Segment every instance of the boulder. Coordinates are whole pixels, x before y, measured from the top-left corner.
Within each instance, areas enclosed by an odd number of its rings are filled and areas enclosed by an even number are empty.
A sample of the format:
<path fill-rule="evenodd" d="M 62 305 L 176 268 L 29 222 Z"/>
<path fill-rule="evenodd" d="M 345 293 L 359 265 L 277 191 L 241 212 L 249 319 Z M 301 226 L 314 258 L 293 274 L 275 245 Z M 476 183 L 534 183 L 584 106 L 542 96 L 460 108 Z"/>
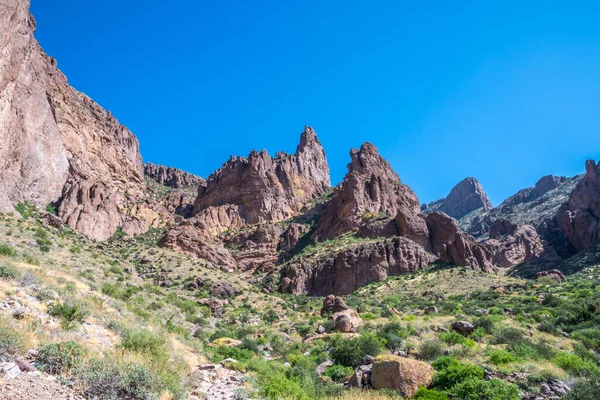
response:
<path fill-rule="evenodd" d="M 398 392 L 402 397 L 411 398 L 421 385 L 425 387 L 430 385 L 435 371 L 428 363 L 392 355 L 377 357 L 373 363 L 371 374 L 371 383 L 374 389 L 390 389 Z"/>
<path fill-rule="evenodd" d="M 355 332 L 358 327 L 362 324 L 362 320 L 356 310 L 348 309 L 343 311 L 337 312 L 331 315 L 329 319 L 333 321 L 333 326 L 336 331 L 343 333 L 348 333 Z"/>
<path fill-rule="evenodd" d="M 560 283 L 566 280 L 566 278 L 563 272 L 559 270 L 555 269 L 551 269 L 553 270 L 543 271 L 536 273 L 535 278 L 536 279 L 547 276 L 551 278 L 557 282 L 558 283 Z"/>
<path fill-rule="evenodd" d="M 474 332 L 475 328 L 472 324 L 466 321 L 456 321 L 451 324 L 451 328 L 464 336 L 467 336 Z"/>
<path fill-rule="evenodd" d="M 350 308 L 345 302 L 342 298 L 333 295 L 328 295 L 324 300 L 320 313 L 321 317 L 326 315 L 340 312 L 350 309 Z"/>

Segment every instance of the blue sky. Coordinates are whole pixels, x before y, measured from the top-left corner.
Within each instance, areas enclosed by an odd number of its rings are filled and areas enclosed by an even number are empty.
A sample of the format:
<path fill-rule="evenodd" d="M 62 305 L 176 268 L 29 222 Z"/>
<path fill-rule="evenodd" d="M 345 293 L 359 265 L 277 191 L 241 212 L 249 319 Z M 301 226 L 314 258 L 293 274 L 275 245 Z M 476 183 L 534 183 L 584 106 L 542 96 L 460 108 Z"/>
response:
<path fill-rule="evenodd" d="M 370 140 L 424 203 L 446 195 L 453 185 L 469 175 L 479 179 L 495 204 L 546 174 L 571 175 L 582 173 L 586 159 L 600 157 L 600 1 L 551 1 L 435 1 L 431 2 L 327 0 L 284 1 L 100 0 L 30 0 L 38 25 L 37 38 L 48 54 L 54 56 L 74 87 L 84 92 L 111 111 L 140 138 L 143 160 L 174 166 L 206 177 L 232 155 L 247 155 L 252 148 L 293 152 L 304 125 L 313 125 L 326 150 L 334 184 L 344 177 L 350 149 Z"/>

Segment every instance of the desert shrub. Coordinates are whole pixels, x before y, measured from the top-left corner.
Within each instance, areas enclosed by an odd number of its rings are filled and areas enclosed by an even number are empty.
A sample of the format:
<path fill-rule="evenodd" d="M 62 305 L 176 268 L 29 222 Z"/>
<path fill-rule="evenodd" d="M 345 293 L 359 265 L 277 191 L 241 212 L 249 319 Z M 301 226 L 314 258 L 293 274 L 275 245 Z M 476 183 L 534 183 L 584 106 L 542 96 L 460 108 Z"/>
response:
<path fill-rule="evenodd" d="M 420 387 L 411 399 L 416 400 L 448 400 L 448 396 L 444 393 L 436 390 L 432 390 L 422 387 Z"/>
<path fill-rule="evenodd" d="M 492 318 L 486 315 L 476 318 L 473 322 L 474 327 L 478 329 L 483 329 L 484 332 L 488 334 L 492 334 L 494 332 L 495 324 L 495 323 Z"/>
<path fill-rule="evenodd" d="M 508 345 L 520 342 L 522 342 L 524 338 L 523 333 L 521 330 L 514 328 L 503 328 L 497 332 L 493 335 L 490 341 L 491 344 L 508 344 Z"/>
<path fill-rule="evenodd" d="M 107 282 L 102 285 L 101 292 L 104 294 L 119 300 L 125 301 L 130 299 L 133 295 L 140 291 L 140 289 L 132 286 L 126 287 L 121 284 L 117 283 L 113 284 Z"/>
<path fill-rule="evenodd" d="M 1 243 L 0 246 L 0 255 L 9 256 L 9 257 L 13 257 L 17 255 L 16 251 L 10 245 L 6 243 Z"/>
<path fill-rule="evenodd" d="M 513 343 L 507 346 L 507 350 L 514 354 L 518 358 L 534 360 L 551 359 L 555 354 L 555 350 L 542 341 L 535 343 L 528 339 L 523 339 L 522 341 Z"/>
<path fill-rule="evenodd" d="M 351 367 L 347 367 L 340 365 L 336 364 L 329 367 L 325 369 L 324 375 L 330 377 L 334 381 L 340 381 L 345 378 L 353 374 L 355 369 Z"/>
<path fill-rule="evenodd" d="M 492 349 L 487 352 L 488 359 L 492 364 L 497 365 L 502 365 L 511 363 L 517 361 L 517 357 L 515 355 L 508 351 L 500 349 Z"/>
<path fill-rule="evenodd" d="M 438 334 L 438 339 L 450 345 L 459 344 L 463 345 L 466 344 L 467 339 L 459 333 L 455 331 L 451 331 L 453 332 L 442 332 Z"/>
<path fill-rule="evenodd" d="M 594 363 L 588 360 L 585 360 L 576 354 L 564 352 L 560 352 L 552 359 L 553 363 L 559 367 L 573 375 L 584 376 L 596 375 L 600 374 L 600 368 Z"/>
<path fill-rule="evenodd" d="M 6 280 L 17 279 L 20 277 L 20 273 L 18 269 L 12 264 L 6 263 L 2 263 L 4 264 L 0 264 L 0 280 Z"/>
<path fill-rule="evenodd" d="M 84 306 L 78 303 L 74 303 L 71 305 L 64 303 L 60 304 L 54 304 L 49 308 L 48 313 L 52 316 L 61 318 L 62 324 L 63 329 L 67 330 L 72 328 L 74 323 L 82 323 L 89 315 L 89 311 L 83 307 Z"/>
<path fill-rule="evenodd" d="M 80 365 L 86 353 L 85 349 L 78 343 L 71 341 L 66 341 L 68 342 L 49 343 L 41 347 L 38 352 L 37 362 L 39 363 L 41 369 L 47 373 L 55 375 L 70 371 Z"/>
<path fill-rule="evenodd" d="M 40 284 L 40 280 L 38 276 L 31 272 L 26 272 L 21 275 L 19 282 L 19 285 L 23 287 L 31 286 L 34 285 L 38 285 Z M 1 271 L 0 274 L 1 276 Z"/>
<path fill-rule="evenodd" d="M 600 399 L 600 381 L 597 377 L 593 379 L 587 379 L 578 381 L 574 386 L 571 392 L 570 392 L 561 399 L 565 400 L 581 400 Z"/>
<path fill-rule="evenodd" d="M 157 399 L 161 389 L 157 376 L 141 364 L 133 363 L 128 363 L 120 362 L 110 358 L 92 360 L 78 370 L 77 377 L 81 383 L 85 396 L 91 398 L 96 398 L 109 400 L 126 399 Z"/>
<path fill-rule="evenodd" d="M 537 329 L 542 332 L 551 333 L 549 334 L 554 334 L 558 333 L 558 329 L 553 323 L 547 322 L 543 322 L 539 324 L 538 325 Z"/>
<path fill-rule="evenodd" d="M 458 383 L 451 388 L 449 392 L 452 398 L 464 400 L 518 400 L 520 399 L 518 387 L 505 381 L 494 379 L 487 381 L 475 378 L 469 378 Z"/>
<path fill-rule="evenodd" d="M 235 347 L 219 346 L 212 351 L 216 356 L 215 361 L 219 362 L 227 358 L 232 358 L 238 361 L 246 362 L 255 355 L 252 351 L 244 348 L 239 347 Z"/>
<path fill-rule="evenodd" d="M 39 247 L 42 252 L 49 252 L 50 249 L 52 245 L 52 241 L 49 236 L 48 232 L 45 229 L 41 228 L 37 228 L 35 232 L 34 236 Z"/>
<path fill-rule="evenodd" d="M 332 340 L 331 347 L 331 358 L 335 363 L 350 367 L 356 367 L 360 364 L 365 355 L 377 356 L 381 353 L 382 349 L 381 339 L 372 334 L 366 334 L 350 339 L 343 339 L 340 337 L 336 337 Z"/>
<path fill-rule="evenodd" d="M 162 335 L 154 334 L 144 329 L 127 329 L 122 333 L 123 339 L 122 337 L 121 347 L 126 350 L 148 355 L 160 359 L 168 357 L 167 350 L 165 346 L 165 339 Z"/>
<path fill-rule="evenodd" d="M 18 332 L 10 326 L 4 322 L 5 321 L 0 320 L 0 358 L 9 359 L 23 353 L 25 349 L 25 345 L 23 341 L 21 333 Z"/>
<path fill-rule="evenodd" d="M 600 350 L 600 329 L 595 329 L 589 328 L 591 329 L 584 329 L 575 331 L 571 333 L 571 338 L 581 341 L 585 347 L 595 350 Z"/>
<path fill-rule="evenodd" d="M 39 213 L 36 206 L 27 202 L 21 202 L 14 206 L 14 207 L 17 212 L 24 218 L 26 219 L 31 217 L 36 219 L 39 215 Z"/>
<path fill-rule="evenodd" d="M 300 336 L 305 337 L 312 332 L 313 328 L 312 326 L 307 324 L 302 324 L 304 325 L 300 325 L 296 326 L 296 330 Z"/>
<path fill-rule="evenodd" d="M 406 339 L 410 335 L 409 329 L 403 326 L 397 322 L 390 322 L 380 327 L 377 332 L 377 336 L 384 340 L 385 346 L 391 350 L 398 349 L 402 345 L 403 339 Z"/>
<path fill-rule="evenodd" d="M 440 386 L 446 389 L 452 388 L 455 385 L 468 379 L 483 379 L 484 375 L 484 370 L 480 367 L 472 364 L 460 362 L 457 358 L 446 356 L 437 359 L 432 365 L 437 372 L 434 376 L 433 381 L 434 386 Z"/>
<path fill-rule="evenodd" d="M 419 348 L 419 358 L 426 361 L 431 361 L 443 355 L 445 350 L 445 346 L 441 341 L 436 339 L 426 340 L 420 343 Z"/>

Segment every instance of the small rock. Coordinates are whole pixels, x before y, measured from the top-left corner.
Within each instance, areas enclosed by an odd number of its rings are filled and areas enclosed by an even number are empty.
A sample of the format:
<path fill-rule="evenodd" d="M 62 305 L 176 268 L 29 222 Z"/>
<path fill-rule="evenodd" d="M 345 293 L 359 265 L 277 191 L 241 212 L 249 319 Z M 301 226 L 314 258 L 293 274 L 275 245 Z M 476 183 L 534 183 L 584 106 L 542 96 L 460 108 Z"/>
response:
<path fill-rule="evenodd" d="M 428 306 L 430 307 L 425 308 L 424 313 L 428 315 L 431 314 L 437 314 L 439 312 L 437 308 L 438 307 L 432 306 Z"/>
<path fill-rule="evenodd" d="M 6 374 L 8 378 L 14 378 L 20 375 L 21 371 L 19 367 L 14 363 L 5 363 L 2 368 L 2 371 Z"/>
<path fill-rule="evenodd" d="M 561 335 L 566 338 L 569 338 L 570 337 L 569 333 L 563 331 L 562 333 L 561 331 Z"/>

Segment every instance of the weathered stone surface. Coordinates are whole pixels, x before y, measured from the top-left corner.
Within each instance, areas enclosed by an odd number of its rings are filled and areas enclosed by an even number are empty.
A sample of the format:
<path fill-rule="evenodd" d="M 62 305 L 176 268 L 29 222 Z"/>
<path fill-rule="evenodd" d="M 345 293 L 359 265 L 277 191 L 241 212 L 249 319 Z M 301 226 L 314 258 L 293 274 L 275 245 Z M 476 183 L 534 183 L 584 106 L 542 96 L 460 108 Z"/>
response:
<path fill-rule="evenodd" d="M 247 158 L 233 157 L 207 179 L 206 185 L 200 187 L 195 204 L 194 211 L 199 219 L 203 219 L 207 229 L 214 234 L 224 230 L 248 224 L 280 221 L 297 214 L 305 203 L 327 191 L 330 185 L 329 170 L 324 151 L 313 129 L 307 126 L 302 134 L 295 154 L 278 153 L 275 158 L 271 158 L 266 150 L 259 152 L 253 150 Z"/>
<path fill-rule="evenodd" d="M 89 98 L 70 87 L 65 76 L 57 69 L 55 60 L 45 55 L 34 37 L 35 22 L 29 11 L 29 0 L 6 0 L 0 6 L 0 211 L 10 211 L 17 202 L 27 201 L 41 207 L 60 200 L 59 216 L 68 225 L 93 239 L 108 239 L 122 223 L 128 205 L 143 195 L 143 175 L 142 162 L 136 137 L 112 116 Z"/>
<path fill-rule="evenodd" d="M 362 320 L 359 315 L 357 311 L 353 309 L 342 310 L 331 315 L 329 319 L 333 321 L 333 326 L 336 331 L 343 333 L 347 333 L 356 332 L 356 329 L 362 324 Z"/>
<path fill-rule="evenodd" d="M 566 278 L 563 272 L 559 270 L 555 269 L 544 271 L 543 271 L 536 273 L 535 278 L 536 279 L 547 276 L 553 279 L 558 283 L 560 283 L 566 280 Z"/>
<path fill-rule="evenodd" d="M 572 193 L 570 194 L 568 203 L 563 205 L 558 212 L 557 219 L 562 230 L 563 230 L 571 244 L 578 250 L 582 250 L 598 240 L 600 240 L 600 162 L 597 163 L 589 159 L 586 163 L 586 173 L 584 177 L 575 187 Z"/>
<path fill-rule="evenodd" d="M 261 224 L 248 229 L 245 229 L 241 232 L 233 232 L 229 233 L 222 238 L 225 246 L 236 250 L 233 255 L 240 269 L 245 270 L 253 269 L 257 267 L 267 268 L 274 265 L 277 260 L 277 249 L 282 233 L 282 228 L 273 224 Z"/>
<path fill-rule="evenodd" d="M 374 220 L 383 219 L 384 224 L 374 232 L 370 232 L 365 236 L 379 236 L 379 234 L 394 234 L 398 231 L 393 220 L 401 209 L 407 215 L 417 215 L 420 211 L 419 201 L 413 191 L 407 186 L 401 183 L 399 176 L 393 171 L 389 163 L 379 155 L 376 147 L 369 143 L 364 143 L 359 150 L 353 148 L 350 152 L 351 160 L 344 181 L 335 189 L 333 197 L 319 221 L 315 232 L 312 237 L 316 241 L 321 241 L 355 229 L 364 229 L 368 231 Z"/>
<path fill-rule="evenodd" d="M 552 175 L 548 175 L 539 179 L 535 186 L 521 190 L 514 195 L 506 199 L 502 204 L 503 207 L 515 206 L 515 205 L 533 201 L 539 198 L 548 192 L 558 187 L 563 183 L 567 181 L 567 177 L 560 177 Z"/>
<path fill-rule="evenodd" d="M 430 240 L 432 253 L 436 255 L 440 261 L 462 266 L 468 266 L 474 269 L 486 272 L 494 272 L 494 267 L 492 260 L 492 253 L 487 249 L 476 242 L 474 238 L 466 233 L 459 230 L 457 221 L 445 214 L 440 212 L 434 212 L 427 215 L 425 219 L 430 234 L 429 239 Z"/>
<path fill-rule="evenodd" d="M 535 229 L 529 225 L 517 225 L 505 219 L 498 219 L 493 224 L 490 231 L 490 239 L 484 242 L 484 246 L 492 253 L 492 260 L 494 265 L 499 268 L 509 268 L 518 264 L 529 261 L 536 257 L 539 257 L 544 252 L 544 246 Z"/>
<path fill-rule="evenodd" d="M 482 186 L 476 178 L 468 177 L 454 186 L 446 198 L 442 199 L 423 207 L 425 212 L 429 213 L 437 211 L 442 212 L 454 218 L 458 219 L 475 210 L 482 209 L 485 211 L 492 209 L 493 207 Z"/>
<path fill-rule="evenodd" d="M 344 311 L 350 309 L 350 308 L 345 302 L 342 298 L 331 295 L 327 295 L 324 300 L 322 307 L 320 311 L 320 315 L 323 316 Z"/>
<path fill-rule="evenodd" d="M 286 251 L 291 249 L 295 247 L 298 243 L 302 235 L 306 234 L 308 231 L 308 227 L 304 225 L 296 223 L 291 223 L 287 228 L 281 238 L 278 248 L 279 250 Z"/>
<path fill-rule="evenodd" d="M 281 290 L 285 293 L 325 296 L 330 294 L 343 295 L 348 294 L 355 290 L 372 282 L 380 281 L 390 276 L 396 276 L 408 273 L 415 270 L 423 269 L 429 264 L 429 257 L 423 248 L 411 240 L 401 237 L 396 237 L 389 239 L 357 245 L 334 254 L 325 256 L 321 258 L 300 260 L 286 265 L 282 271 Z"/>
<path fill-rule="evenodd" d="M 475 328 L 472 324 L 466 321 L 456 321 L 451 324 L 451 328 L 465 336 L 467 336 L 474 332 Z"/>
<path fill-rule="evenodd" d="M 55 215 L 50 213 L 44 212 L 43 211 L 40 215 L 39 219 L 41 224 L 45 227 L 52 227 L 58 229 L 62 229 L 63 225 L 63 223 L 62 219 Z"/>
<path fill-rule="evenodd" d="M 216 298 L 223 299 L 228 299 L 234 297 L 238 295 L 238 291 L 229 284 L 222 282 L 218 282 L 213 288 L 211 292 L 211 296 Z"/>
<path fill-rule="evenodd" d="M 390 355 L 377 357 L 373 363 L 371 373 L 371 382 L 374 389 L 389 389 L 397 391 L 405 398 L 411 398 L 420 386 L 428 387 L 431 384 L 434 372 L 433 368 L 427 363 L 397 356 Z"/>
<path fill-rule="evenodd" d="M 185 187 L 199 186 L 205 183 L 205 180 L 200 177 L 176 168 L 169 167 L 161 165 L 156 165 L 149 162 L 144 165 L 144 172 L 147 177 L 154 180 L 159 183 L 166 186 L 179 189 Z"/>

